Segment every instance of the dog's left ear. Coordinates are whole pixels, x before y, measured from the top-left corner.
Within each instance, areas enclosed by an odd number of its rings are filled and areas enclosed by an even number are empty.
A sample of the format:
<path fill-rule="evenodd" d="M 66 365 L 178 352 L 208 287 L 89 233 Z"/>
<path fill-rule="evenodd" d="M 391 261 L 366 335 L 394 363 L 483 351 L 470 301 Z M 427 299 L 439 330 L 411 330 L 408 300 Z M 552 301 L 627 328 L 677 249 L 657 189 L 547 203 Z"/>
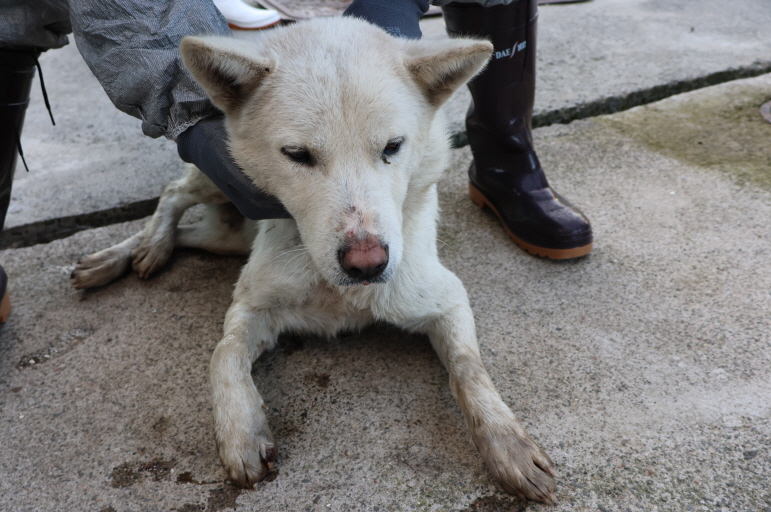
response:
<path fill-rule="evenodd" d="M 483 68 L 492 54 L 493 46 L 490 42 L 467 39 L 451 39 L 440 43 L 436 42 L 414 41 L 406 46 L 407 57 L 404 61 L 406 68 L 414 80 L 423 91 L 429 102 L 433 106 L 438 107 L 448 100 L 450 96 Z"/>

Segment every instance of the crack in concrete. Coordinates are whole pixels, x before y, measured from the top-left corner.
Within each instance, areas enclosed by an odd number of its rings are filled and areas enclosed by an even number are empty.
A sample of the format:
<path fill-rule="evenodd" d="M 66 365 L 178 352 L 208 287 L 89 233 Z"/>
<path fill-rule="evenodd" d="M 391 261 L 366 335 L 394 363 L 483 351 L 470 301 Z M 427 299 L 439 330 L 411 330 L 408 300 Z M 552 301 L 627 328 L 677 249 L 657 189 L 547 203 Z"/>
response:
<path fill-rule="evenodd" d="M 148 199 L 120 205 L 113 208 L 98 211 L 46 220 L 13 227 L 5 230 L 0 238 L 0 249 L 29 247 L 33 245 L 47 243 L 70 236 L 81 231 L 139 219 L 152 215 L 157 206 L 159 197 Z"/>

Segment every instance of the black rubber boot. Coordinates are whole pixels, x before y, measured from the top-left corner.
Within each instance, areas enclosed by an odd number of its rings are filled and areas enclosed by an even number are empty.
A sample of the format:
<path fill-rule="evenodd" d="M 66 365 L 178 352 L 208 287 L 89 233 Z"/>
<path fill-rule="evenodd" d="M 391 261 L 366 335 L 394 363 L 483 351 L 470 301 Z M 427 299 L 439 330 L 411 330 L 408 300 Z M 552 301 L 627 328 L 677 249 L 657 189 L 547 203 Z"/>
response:
<path fill-rule="evenodd" d="M 467 36 L 492 40 L 495 51 L 486 69 L 469 84 L 473 100 L 466 118 L 467 132 L 474 160 L 469 169 L 469 188 L 472 201 L 479 206 L 491 208 L 501 220 L 507 232 L 517 245 L 534 255 L 556 259 L 574 258 L 588 254 L 592 247 L 592 232 L 588 219 L 576 208 L 549 186 L 534 149 L 531 132 L 535 87 L 535 65 L 537 0 L 519 0 L 510 4 L 486 8 L 476 4 L 451 3 L 442 8 L 448 33 L 452 36 Z"/>
<path fill-rule="evenodd" d="M 7 286 L 7 276 L 3 268 L 0 266 L 0 323 L 5 323 L 7 320 L 10 313 L 11 305 L 10 299 Z"/>
<path fill-rule="evenodd" d="M 0 230 L 4 225 L 5 217 L 9 206 L 14 172 L 17 161 L 17 156 L 21 150 L 20 138 L 26 110 L 29 100 L 32 81 L 35 73 L 37 52 L 33 50 L 28 51 L 0 49 Z"/>
<path fill-rule="evenodd" d="M 29 102 L 31 86 L 35 71 L 38 52 L 34 50 L 23 51 L 0 49 L 0 231 L 2 230 L 10 201 L 14 171 L 21 148 L 20 138 L 26 109 Z M 0 266 L 0 323 L 6 323 L 11 307 L 7 284 L 7 277 L 4 269 Z"/>

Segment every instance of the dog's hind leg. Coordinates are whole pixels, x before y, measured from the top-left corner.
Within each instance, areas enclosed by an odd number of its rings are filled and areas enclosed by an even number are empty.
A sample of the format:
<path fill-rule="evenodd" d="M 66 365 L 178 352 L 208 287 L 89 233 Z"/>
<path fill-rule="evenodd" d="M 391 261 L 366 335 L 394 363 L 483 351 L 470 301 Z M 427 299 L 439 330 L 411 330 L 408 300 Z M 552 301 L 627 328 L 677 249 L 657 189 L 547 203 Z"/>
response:
<path fill-rule="evenodd" d="M 173 181 L 165 188 L 155 212 L 143 231 L 142 239 L 139 245 L 133 249 L 132 258 L 132 264 L 133 268 L 141 278 L 148 278 L 166 264 L 175 246 L 175 231 L 182 216 L 187 209 L 197 204 L 221 204 L 230 201 L 197 167 L 188 164 L 188 172 L 183 178 Z"/>
<path fill-rule="evenodd" d="M 81 258 L 71 274 L 71 284 L 76 288 L 82 289 L 106 285 L 126 273 L 132 265 L 141 277 L 148 277 L 166 263 L 174 247 L 175 241 L 174 233 L 180 218 L 189 207 L 199 203 L 208 203 L 221 204 L 229 201 L 209 179 L 194 166 L 188 166 L 187 174 L 183 178 L 171 182 L 164 191 L 155 212 L 142 231 L 120 243 L 96 253 Z"/>
<path fill-rule="evenodd" d="M 177 226 L 175 238 L 176 247 L 196 248 L 223 255 L 244 255 L 248 254 L 257 231 L 257 223 L 246 219 L 231 202 L 223 204 L 206 205 L 203 219 L 195 224 Z"/>
<path fill-rule="evenodd" d="M 507 405 L 503 402 L 482 362 L 477 344 L 473 316 L 465 291 L 458 278 L 446 270 L 446 275 L 438 277 L 436 281 L 443 283 L 442 290 L 435 295 L 437 304 L 441 304 L 445 312 L 431 320 L 429 324 L 420 329 L 428 334 L 434 348 L 448 371 L 451 390 L 465 417 L 474 441 L 490 472 L 507 492 L 548 503 L 556 503 L 554 473 L 552 461 L 523 428 Z"/>

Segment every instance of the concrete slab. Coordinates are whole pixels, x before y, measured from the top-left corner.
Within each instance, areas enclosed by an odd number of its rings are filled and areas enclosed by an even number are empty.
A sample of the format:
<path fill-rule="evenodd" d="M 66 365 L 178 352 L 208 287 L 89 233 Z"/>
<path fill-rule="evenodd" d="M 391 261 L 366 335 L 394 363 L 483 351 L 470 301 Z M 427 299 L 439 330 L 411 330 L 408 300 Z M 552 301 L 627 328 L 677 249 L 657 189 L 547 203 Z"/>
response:
<path fill-rule="evenodd" d="M 465 281 L 474 308 L 483 358 L 502 395 L 557 464 L 560 502 L 553 511 L 744 511 L 771 510 L 771 381 L 767 375 L 771 359 L 771 268 L 766 264 L 769 251 L 771 125 L 761 120 L 756 108 L 770 97 L 771 74 L 698 91 L 618 114 L 536 130 L 535 138 L 553 185 L 586 211 L 596 229 L 596 250 L 578 261 L 556 262 L 534 259 L 514 247 L 489 213 L 474 207 L 465 196 L 468 149 L 458 150 L 440 192 L 443 214 L 440 232 L 443 261 Z M 189 251 L 177 254 L 168 270 L 146 282 L 130 276 L 106 288 L 84 293 L 70 290 L 66 279 L 77 257 L 122 239 L 140 227 L 138 222 L 85 231 L 50 244 L 2 251 L 2 262 L 9 274 L 16 309 L 0 333 L 0 509 L 82 511 L 356 510 L 487 511 L 548 510 L 499 492 L 477 456 L 438 361 L 426 341 L 382 326 L 330 341 L 289 337 L 255 365 L 253 375 L 265 398 L 280 451 L 277 475 L 254 491 L 243 493 L 226 483 L 214 450 L 206 371 L 242 260 Z"/>
<path fill-rule="evenodd" d="M 698 86 L 765 69 L 771 71 L 769 54 L 771 14 L 764 0 L 736 0 L 727 4 L 718 0 L 689 1 L 685 0 L 605 0 L 584 3 L 544 6 L 540 9 L 536 122 L 544 124 L 608 112 Z M 40 57 L 58 126 L 52 127 L 37 84 L 33 87 L 33 97 L 22 139 L 31 171 L 27 174 L 19 164 L 6 229 L 17 228 L 13 235 L 24 238 L 43 228 L 35 223 L 54 224 L 63 217 L 101 212 L 123 206 L 129 211 L 142 211 L 137 202 L 157 197 L 167 182 L 180 174 L 181 165 L 172 142 L 143 137 L 138 121 L 114 109 L 72 45 Z M 470 96 L 465 90 L 448 105 L 454 133 L 464 132 L 463 120 Z M 441 17 L 423 21 L 426 38 L 445 37 Z M 112 222 L 116 212 L 96 213 L 92 222 Z M 83 223 L 83 219 L 74 219 L 69 224 Z"/>

